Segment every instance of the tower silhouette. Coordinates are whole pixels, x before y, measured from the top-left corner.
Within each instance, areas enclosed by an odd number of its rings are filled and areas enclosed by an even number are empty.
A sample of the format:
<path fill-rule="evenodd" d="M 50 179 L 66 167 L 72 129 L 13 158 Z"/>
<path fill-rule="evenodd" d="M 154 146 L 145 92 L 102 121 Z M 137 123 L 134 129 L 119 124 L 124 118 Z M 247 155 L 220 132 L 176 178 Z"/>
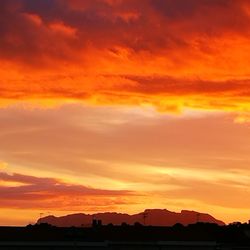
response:
<path fill-rule="evenodd" d="M 143 221 L 144 227 L 146 224 L 146 219 L 148 216 L 148 214 L 149 213 L 145 212 L 141 215 L 143 215 Z"/>
<path fill-rule="evenodd" d="M 202 214 L 198 213 L 196 215 L 196 223 L 200 222 L 200 215 Z"/>

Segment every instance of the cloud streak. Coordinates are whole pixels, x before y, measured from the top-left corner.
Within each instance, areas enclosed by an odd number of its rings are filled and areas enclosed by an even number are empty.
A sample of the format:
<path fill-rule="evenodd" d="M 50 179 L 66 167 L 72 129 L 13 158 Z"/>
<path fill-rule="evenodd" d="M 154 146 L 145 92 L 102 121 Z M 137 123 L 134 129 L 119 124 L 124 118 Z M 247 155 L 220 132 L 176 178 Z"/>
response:
<path fill-rule="evenodd" d="M 1 208 L 19 208 L 34 209 L 32 208 L 41 209 L 58 209 L 60 206 L 62 211 L 81 209 L 85 208 L 89 206 L 93 206 L 95 202 L 97 202 L 96 206 L 101 206 L 108 207 L 111 205 L 117 205 L 125 203 L 125 197 L 133 196 L 132 192 L 124 190 L 121 191 L 117 190 L 112 190 L 96 189 L 86 186 L 67 183 L 57 179 L 51 178 L 34 177 L 34 176 L 18 174 L 17 173 L 11 174 L 4 172 L 0 172 L 0 192 Z"/>

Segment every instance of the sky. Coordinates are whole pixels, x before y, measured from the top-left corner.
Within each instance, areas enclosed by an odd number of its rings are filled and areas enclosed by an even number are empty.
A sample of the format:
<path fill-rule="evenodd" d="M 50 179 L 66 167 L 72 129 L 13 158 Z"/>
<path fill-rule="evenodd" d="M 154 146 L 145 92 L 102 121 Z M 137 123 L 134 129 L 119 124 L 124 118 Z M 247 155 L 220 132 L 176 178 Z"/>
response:
<path fill-rule="evenodd" d="M 147 208 L 165 208 L 172 211 L 193 210 L 208 213 L 228 223 L 234 221 L 248 221 L 250 217 L 250 31 L 250 2 L 245 0 L 50 0 L 1 0 L 0 7 L 0 207 L 0 225 L 24 225 L 35 222 L 41 216 L 52 214 L 56 216 L 80 212 L 89 213 L 111 211 L 124 212 L 130 214 L 140 212 Z"/>

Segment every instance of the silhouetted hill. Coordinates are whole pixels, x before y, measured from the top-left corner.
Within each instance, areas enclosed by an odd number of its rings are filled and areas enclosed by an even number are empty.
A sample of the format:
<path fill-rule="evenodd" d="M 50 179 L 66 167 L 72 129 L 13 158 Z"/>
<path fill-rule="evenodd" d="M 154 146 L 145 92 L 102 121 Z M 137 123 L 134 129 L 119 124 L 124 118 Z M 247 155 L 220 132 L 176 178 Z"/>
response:
<path fill-rule="evenodd" d="M 144 224 L 144 219 L 146 225 L 159 226 L 172 226 L 178 223 L 185 225 L 196 223 L 197 221 L 201 222 L 214 223 L 220 225 L 224 225 L 224 222 L 216 219 L 209 214 L 199 213 L 195 211 L 191 211 L 183 210 L 179 213 L 169 211 L 165 209 L 148 209 L 144 211 L 144 212 L 132 215 L 125 214 L 119 213 L 111 213 L 109 212 L 105 213 L 87 214 L 81 213 L 77 214 L 73 214 L 59 217 L 51 216 L 44 217 L 38 220 L 38 223 L 48 223 L 48 224 L 60 227 L 69 227 L 73 226 L 77 227 L 86 226 L 91 226 L 93 218 L 98 220 L 102 220 L 103 225 L 107 225 L 112 223 L 114 225 L 121 225 L 122 223 L 126 223 L 132 225 L 137 222 Z"/>

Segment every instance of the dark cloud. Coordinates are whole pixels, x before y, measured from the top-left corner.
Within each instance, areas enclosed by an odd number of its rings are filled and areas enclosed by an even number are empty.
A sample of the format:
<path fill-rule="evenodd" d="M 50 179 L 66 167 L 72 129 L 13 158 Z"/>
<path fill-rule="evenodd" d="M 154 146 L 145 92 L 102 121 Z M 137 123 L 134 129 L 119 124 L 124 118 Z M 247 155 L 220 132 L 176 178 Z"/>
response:
<path fill-rule="evenodd" d="M 55 57 L 61 59 L 68 59 L 77 55 L 71 52 L 84 48 L 88 43 L 96 47 L 111 48 L 118 45 L 127 47 L 136 51 L 145 50 L 151 52 L 156 50 L 168 48 L 171 49 L 189 45 L 190 34 L 202 35 L 206 34 L 210 35 L 221 36 L 225 32 L 237 32 L 247 31 L 249 21 L 249 17 L 242 6 L 245 0 L 235 1 L 216 0 L 210 1 L 204 0 L 200 1 L 194 0 L 186 1 L 160 0 L 152 1 L 147 0 L 142 2 L 134 1 L 120 1 L 116 4 L 109 4 L 108 1 L 76 1 L 64 0 L 60 1 L 56 0 L 48 1 L 15 0 L 1 2 L 1 19 L 0 32 L 1 36 L 0 43 L 2 57 L 11 58 L 20 58 L 25 62 L 30 62 L 34 56 L 36 60 L 41 61 L 46 57 Z M 77 38 L 72 40 L 67 37 L 60 36 L 48 27 L 52 22 L 60 22 L 77 30 Z M 27 13 L 39 16 L 43 22 L 41 26 L 37 26 L 25 17 L 24 13 Z M 128 18 L 134 14 L 134 18 Z"/>
<path fill-rule="evenodd" d="M 156 9 L 159 13 L 163 13 L 166 17 L 176 19 L 183 19 L 194 16 L 195 15 L 200 11 L 205 10 L 208 8 L 212 8 L 216 10 L 217 7 L 227 8 L 232 6 L 232 5 L 234 1 L 226 0 L 191 0 L 187 1 L 177 0 L 151 0 L 150 3 L 152 7 Z"/>
<path fill-rule="evenodd" d="M 153 77 L 131 76 L 125 76 L 126 78 L 134 81 L 138 83 L 133 86 L 128 86 L 127 90 L 133 92 L 143 93 L 150 94 L 162 94 L 173 95 L 175 94 L 179 96 L 182 95 L 198 95 L 203 94 L 214 95 L 221 94 L 225 95 L 234 96 L 237 94 L 240 96 L 244 94 L 249 95 L 250 83 L 250 79 L 242 80 L 212 81 L 208 81 L 197 79 L 196 80 L 172 78 L 170 77 Z"/>

